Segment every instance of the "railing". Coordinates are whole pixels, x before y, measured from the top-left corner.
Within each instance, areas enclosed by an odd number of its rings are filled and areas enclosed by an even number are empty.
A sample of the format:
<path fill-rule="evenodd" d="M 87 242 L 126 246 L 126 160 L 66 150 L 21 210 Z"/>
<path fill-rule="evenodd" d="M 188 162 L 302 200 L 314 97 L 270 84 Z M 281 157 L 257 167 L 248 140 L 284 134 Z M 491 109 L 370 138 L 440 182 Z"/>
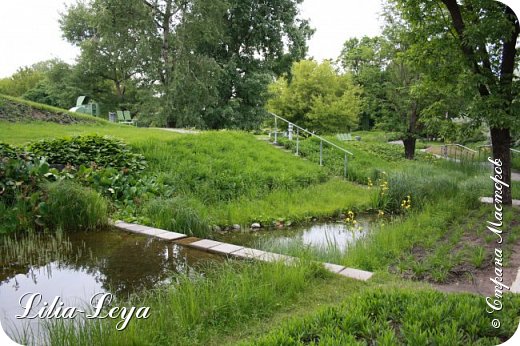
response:
<path fill-rule="evenodd" d="M 478 151 L 478 157 L 480 161 L 481 156 L 481 152 L 483 148 L 492 148 L 492 145 L 482 145 L 477 147 Z M 515 149 L 511 148 L 510 149 L 512 155 L 516 153 L 520 153 L 520 150 Z"/>
<path fill-rule="evenodd" d="M 288 124 L 289 132 L 290 139 L 292 139 L 292 133 L 296 128 L 296 150 L 295 155 L 299 156 L 300 149 L 299 145 L 300 131 L 307 134 L 320 140 L 320 149 L 319 162 L 320 166 L 323 166 L 323 143 L 325 143 L 340 151 L 344 153 L 344 177 L 347 178 L 348 156 L 354 156 L 354 154 L 347 150 L 333 143 L 328 140 L 305 129 L 273 113 L 268 112 L 274 117 L 275 124 L 274 139 L 274 144 L 278 144 L 278 120 L 279 120 Z"/>
<path fill-rule="evenodd" d="M 448 160 L 448 155 L 449 147 L 453 147 L 455 148 L 454 155 L 454 160 L 457 161 L 457 149 L 461 149 L 460 156 L 458 160 L 461 161 L 463 160 L 463 152 L 465 149 L 466 153 L 466 159 L 470 158 L 468 153 L 472 154 L 471 155 L 472 160 L 474 160 L 475 156 L 476 153 L 477 155 L 477 151 L 460 144 L 446 144 L 442 146 L 442 154 L 446 160 L 447 158 Z"/>

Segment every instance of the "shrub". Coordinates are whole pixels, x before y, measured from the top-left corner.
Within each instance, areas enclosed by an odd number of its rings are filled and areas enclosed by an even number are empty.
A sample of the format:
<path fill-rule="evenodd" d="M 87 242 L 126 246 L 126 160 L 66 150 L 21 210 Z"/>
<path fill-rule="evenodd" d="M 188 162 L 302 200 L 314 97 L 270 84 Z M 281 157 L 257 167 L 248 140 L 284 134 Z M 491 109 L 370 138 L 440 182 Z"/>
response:
<path fill-rule="evenodd" d="M 16 159 L 18 154 L 16 148 L 6 143 L 4 143 L 0 142 L 0 160 L 9 158 L 14 159 Z"/>
<path fill-rule="evenodd" d="M 33 143 L 28 146 L 28 150 L 36 155 L 45 157 L 50 164 L 69 164 L 75 166 L 85 165 L 89 166 L 93 164 L 97 167 L 110 167 L 121 170 L 140 171 L 147 167 L 143 155 L 132 153 L 129 147 L 119 140 L 105 136 L 91 135 L 86 136 L 78 136 L 70 138 L 43 140 Z"/>
<path fill-rule="evenodd" d="M 62 182 L 48 183 L 44 188 L 47 194 L 47 200 L 45 206 L 44 220 L 46 225 L 50 227 L 54 227 L 72 231 L 81 230 L 91 230 L 108 225 L 107 203 L 98 193 L 88 188 L 83 187 L 70 181 L 60 181 Z"/>

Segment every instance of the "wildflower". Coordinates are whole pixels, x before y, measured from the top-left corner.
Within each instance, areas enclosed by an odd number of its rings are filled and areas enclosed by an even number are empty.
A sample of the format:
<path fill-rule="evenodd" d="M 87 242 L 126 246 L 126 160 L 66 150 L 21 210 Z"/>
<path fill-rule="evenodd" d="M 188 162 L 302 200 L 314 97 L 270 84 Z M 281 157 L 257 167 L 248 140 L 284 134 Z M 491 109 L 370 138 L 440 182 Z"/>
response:
<path fill-rule="evenodd" d="M 401 203 L 401 208 L 402 208 L 406 211 L 411 208 L 411 197 L 409 194 Z"/>

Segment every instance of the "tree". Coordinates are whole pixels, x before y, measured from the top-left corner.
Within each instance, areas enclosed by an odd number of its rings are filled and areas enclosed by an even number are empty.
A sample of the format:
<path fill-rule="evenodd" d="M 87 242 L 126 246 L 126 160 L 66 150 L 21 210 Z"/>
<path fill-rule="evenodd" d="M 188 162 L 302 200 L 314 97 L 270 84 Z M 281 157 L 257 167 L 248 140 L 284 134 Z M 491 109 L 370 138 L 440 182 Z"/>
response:
<path fill-rule="evenodd" d="M 24 93 L 23 97 L 29 100 L 67 109 L 75 105 L 76 98 L 83 93 L 79 86 L 75 77 L 74 67 L 58 59 L 42 62 L 47 66 L 42 78 L 36 86 Z"/>
<path fill-rule="evenodd" d="M 61 16 L 60 23 L 64 37 L 70 42 L 81 47 L 81 55 L 78 62 L 86 73 L 100 77 L 113 83 L 119 103 L 124 103 L 128 85 L 131 84 L 131 78 L 141 71 L 140 66 L 141 60 L 145 59 L 142 47 L 146 42 L 146 36 L 150 31 L 150 26 L 147 17 L 149 13 L 139 0 L 94 0 L 90 2 L 79 2 L 67 8 L 67 12 Z"/>
<path fill-rule="evenodd" d="M 473 85 L 472 89 L 466 88 L 469 97 L 474 95 L 467 114 L 476 121 L 485 121 L 490 128 L 494 159 L 502 163 L 503 181 L 510 186 L 511 180 L 511 130 L 518 127 L 519 121 L 518 90 L 518 78 L 513 74 L 518 66 L 517 51 L 516 47 L 520 29 L 518 18 L 508 6 L 492 0 L 466 0 L 462 1 L 450 0 L 411 1 L 397 0 L 395 2 L 411 29 L 426 42 L 433 41 L 455 42 L 460 56 L 458 60 L 463 62 L 464 85 Z M 512 204 L 511 189 L 505 189 L 502 197 L 504 204 Z M 451 45 L 445 51 L 452 51 Z"/>
<path fill-rule="evenodd" d="M 303 60 L 293 65 L 290 83 L 287 76 L 283 76 L 269 86 L 271 97 L 267 105 L 267 109 L 301 126 L 307 127 L 316 131 L 331 133 L 348 132 L 357 126 L 358 116 L 362 109 L 361 88 L 353 83 L 351 74 L 338 74 L 328 60 L 320 64 L 311 60 Z"/>
<path fill-rule="evenodd" d="M 18 69 L 11 77 L 0 79 L 0 93 L 8 95 L 20 97 L 29 90 L 33 88 L 43 79 L 44 75 L 44 70 L 43 72 L 42 67 L 36 64 L 29 67 L 23 67 Z"/>
<path fill-rule="evenodd" d="M 259 126 L 265 115 L 263 108 L 267 99 L 267 85 L 279 74 L 289 72 L 292 62 L 302 59 L 307 51 L 306 41 L 312 33 L 307 21 L 299 19 L 298 5 L 302 0 L 281 0 L 276 2 L 261 0 L 232 0 L 225 2 L 221 12 L 222 16 L 213 20 L 217 35 L 209 36 L 205 31 L 200 29 L 201 20 L 207 16 L 199 16 L 199 20 L 189 21 L 191 38 L 194 32 L 199 32 L 195 44 L 200 39 L 205 44 L 198 44 L 196 49 L 192 49 L 194 55 L 204 56 L 215 62 L 219 68 L 213 68 L 214 75 L 218 76 L 210 93 L 216 96 L 215 103 L 209 107 L 198 107 L 204 110 L 199 113 L 208 128 L 238 128 L 249 129 Z M 198 74 L 192 74 L 195 79 Z"/>
<path fill-rule="evenodd" d="M 369 130 L 388 111 L 386 108 L 386 90 L 380 86 L 385 85 L 386 79 L 386 74 L 385 70 L 389 63 L 390 57 L 392 50 L 391 44 L 384 36 L 369 37 L 365 36 L 360 39 L 356 38 L 351 38 L 344 43 L 342 51 L 338 59 L 339 63 L 345 71 L 352 73 L 355 82 L 362 86 L 364 91 L 363 96 L 365 102 L 360 118 L 360 129 Z"/>

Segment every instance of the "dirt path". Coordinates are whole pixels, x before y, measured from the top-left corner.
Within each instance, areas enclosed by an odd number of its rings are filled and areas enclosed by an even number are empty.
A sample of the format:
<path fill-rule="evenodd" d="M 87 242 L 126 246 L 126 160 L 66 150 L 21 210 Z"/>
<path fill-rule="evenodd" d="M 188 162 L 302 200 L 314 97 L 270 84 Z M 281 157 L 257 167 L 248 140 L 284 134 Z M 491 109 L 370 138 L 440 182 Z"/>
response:
<path fill-rule="evenodd" d="M 490 280 L 491 278 L 495 278 L 494 268 L 494 263 L 472 273 L 467 272 L 467 275 L 461 277 L 446 284 L 432 284 L 433 287 L 441 291 L 448 292 L 467 292 L 479 294 L 485 296 L 490 296 L 494 295 L 495 285 Z M 518 242 L 513 247 L 511 257 L 508 262 L 508 266 L 503 268 L 503 274 L 504 284 L 510 287 L 517 277 L 519 273 L 520 263 L 520 242 Z M 504 290 L 505 293 L 508 290 Z"/>

